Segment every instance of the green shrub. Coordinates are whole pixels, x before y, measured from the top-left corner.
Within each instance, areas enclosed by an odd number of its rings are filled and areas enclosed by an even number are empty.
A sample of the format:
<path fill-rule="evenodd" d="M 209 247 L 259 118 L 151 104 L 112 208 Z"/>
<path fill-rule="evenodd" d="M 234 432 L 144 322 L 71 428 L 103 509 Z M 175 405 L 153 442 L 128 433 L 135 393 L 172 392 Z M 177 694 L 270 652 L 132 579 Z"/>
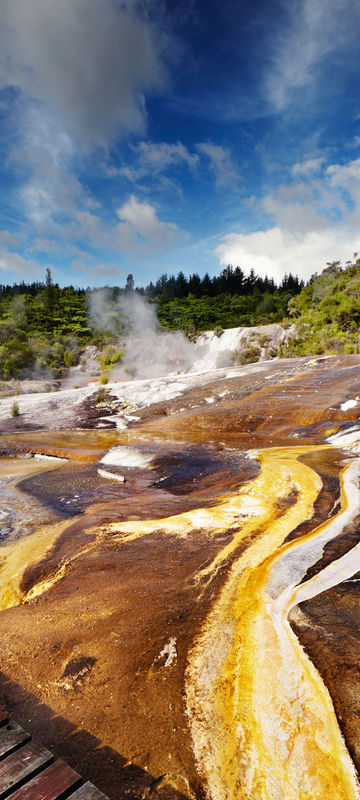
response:
<path fill-rule="evenodd" d="M 14 401 L 11 408 L 11 417 L 16 417 L 20 415 L 20 411 L 18 403 L 15 401 Z"/>
<path fill-rule="evenodd" d="M 104 388 L 102 387 L 97 390 L 96 399 L 96 405 L 98 405 L 104 403 L 106 399 L 107 394 L 107 390 Z"/>
<path fill-rule="evenodd" d="M 65 349 L 63 358 L 65 367 L 69 368 L 74 365 L 75 361 L 75 356 L 74 352 L 66 350 Z"/>
<path fill-rule="evenodd" d="M 25 334 L 19 331 L 5 343 L 0 346 L 0 377 L 6 380 L 10 378 L 17 377 L 22 371 L 32 368 L 35 362 L 35 356 L 31 348 L 28 344 Z"/>
<path fill-rule="evenodd" d="M 236 363 L 238 365 L 243 365 L 257 362 L 260 357 L 260 350 L 258 346 L 249 344 L 235 353 Z"/>
<path fill-rule="evenodd" d="M 109 378 L 108 374 L 104 373 L 100 376 L 100 382 L 102 385 L 106 385 L 108 382 Z"/>
<path fill-rule="evenodd" d="M 270 343 L 271 339 L 268 335 L 264 334 L 259 334 L 258 337 L 258 342 L 261 348 L 265 347 Z"/>
<path fill-rule="evenodd" d="M 102 371 L 103 370 L 110 369 L 123 358 L 124 352 L 121 348 L 117 348 L 112 345 L 107 345 L 98 356 L 98 360 Z"/>

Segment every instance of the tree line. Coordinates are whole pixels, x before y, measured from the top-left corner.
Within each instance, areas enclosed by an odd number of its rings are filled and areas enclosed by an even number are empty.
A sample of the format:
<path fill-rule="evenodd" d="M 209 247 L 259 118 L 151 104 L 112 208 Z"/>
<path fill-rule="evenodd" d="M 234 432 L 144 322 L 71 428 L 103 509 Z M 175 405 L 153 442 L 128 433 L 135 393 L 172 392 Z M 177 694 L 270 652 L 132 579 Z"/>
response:
<path fill-rule="evenodd" d="M 49 267 L 44 280 L 0 285 L 0 380 L 29 375 L 50 372 L 57 377 L 63 377 L 70 366 L 78 363 L 83 347 L 90 342 L 105 347 L 109 333 L 96 330 L 89 325 L 88 311 L 92 294 L 102 289 L 79 288 L 72 286 L 61 287 L 53 281 Z M 228 265 L 219 275 L 211 278 L 207 272 L 202 279 L 196 272 L 187 278 L 181 270 L 177 276 L 162 275 L 156 282 L 145 287 L 135 287 L 133 275 L 128 274 L 125 287 L 104 287 L 110 310 L 119 315 L 116 302 L 120 295 L 136 292 L 156 306 L 160 324 L 163 328 L 181 329 L 190 335 L 208 328 L 222 328 L 281 320 L 286 313 L 289 300 L 301 291 L 302 285 L 296 277 L 286 276 L 278 288 L 273 280 L 256 276 L 253 270 L 246 276 L 241 268 Z M 120 332 L 122 324 L 118 319 Z"/>
<path fill-rule="evenodd" d="M 151 282 L 144 289 L 140 287 L 139 291 L 152 299 L 161 298 L 166 300 L 186 298 L 190 294 L 193 298 L 209 297 L 213 298 L 224 294 L 231 296 L 235 295 L 268 294 L 273 294 L 277 291 L 293 296 L 301 291 L 305 283 L 291 273 L 286 275 L 278 286 L 272 278 L 258 276 L 252 268 L 247 276 L 239 266 L 227 265 L 220 274 L 211 278 L 208 272 L 202 278 L 195 272 L 187 278 L 181 270 L 177 275 L 162 274 L 155 283 Z M 130 274 L 128 281 L 132 279 Z"/>

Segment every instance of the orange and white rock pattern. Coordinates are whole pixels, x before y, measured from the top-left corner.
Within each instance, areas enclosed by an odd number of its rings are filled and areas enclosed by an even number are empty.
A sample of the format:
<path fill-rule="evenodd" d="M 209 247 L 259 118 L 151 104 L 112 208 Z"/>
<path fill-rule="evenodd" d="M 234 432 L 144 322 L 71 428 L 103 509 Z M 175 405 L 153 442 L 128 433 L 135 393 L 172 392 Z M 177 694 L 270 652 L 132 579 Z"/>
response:
<path fill-rule="evenodd" d="M 360 357 L 293 360 L 214 376 L 144 409 L 125 431 L 25 431 L 1 437 L 0 489 L 25 498 L 24 524 L 30 498 L 43 510 L 43 519 L 31 534 L 4 539 L 0 552 L 1 699 L 13 710 L 17 719 L 113 798 L 207 797 L 216 800 L 319 800 L 360 798 L 357 771 L 360 767 L 357 664 L 360 615 L 357 575 L 360 567 L 358 523 L 360 513 L 357 398 L 360 393 Z M 18 458 L 29 452 L 69 459 L 58 463 Z M 104 469 L 115 476 L 104 481 L 97 471 Z M 337 645 L 342 626 L 345 631 L 340 654 Z"/>

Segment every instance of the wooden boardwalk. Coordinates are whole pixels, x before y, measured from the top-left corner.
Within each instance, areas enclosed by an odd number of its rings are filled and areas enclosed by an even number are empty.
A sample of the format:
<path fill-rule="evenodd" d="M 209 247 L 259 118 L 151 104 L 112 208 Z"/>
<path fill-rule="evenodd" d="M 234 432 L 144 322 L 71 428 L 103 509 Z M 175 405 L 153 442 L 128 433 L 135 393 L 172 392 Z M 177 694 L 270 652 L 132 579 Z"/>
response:
<path fill-rule="evenodd" d="M 84 783 L 80 775 L 63 761 L 55 756 L 48 750 L 31 740 L 31 736 L 18 724 L 9 719 L 6 712 L 0 710 L 0 800 L 7 798 L 11 800 L 66 800 L 108 800 L 108 798 L 89 782 Z"/>

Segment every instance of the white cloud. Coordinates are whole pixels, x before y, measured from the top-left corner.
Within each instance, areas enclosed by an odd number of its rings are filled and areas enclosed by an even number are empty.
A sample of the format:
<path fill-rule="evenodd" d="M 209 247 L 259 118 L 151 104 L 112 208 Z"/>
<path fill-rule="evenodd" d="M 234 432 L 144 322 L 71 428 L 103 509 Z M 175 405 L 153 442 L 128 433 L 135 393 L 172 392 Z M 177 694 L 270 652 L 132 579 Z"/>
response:
<path fill-rule="evenodd" d="M 221 264 L 232 263 L 248 270 L 252 267 L 262 276 L 266 274 L 279 280 L 289 271 L 307 280 L 315 271 L 321 271 L 328 261 L 350 259 L 353 253 L 360 251 L 360 158 L 345 165 L 334 164 L 328 167 L 321 179 L 316 177 L 306 182 L 283 185 L 263 199 L 261 207 L 272 219 L 272 227 L 249 234 L 233 232 L 223 237 L 214 251 Z"/>
<path fill-rule="evenodd" d="M 136 160 L 135 166 L 126 166 L 119 168 L 115 168 L 111 165 L 104 165 L 104 170 L 108 177 L 124 176 L 134 184 L 146 178 L 156 179 L 159 186 L 170 191 L 180 191 L 175 181 L 164 176 L 165 172 L 184 166 L 192 171 L 196 170 L 201 163 L 212 171 L 218 186 L 225 185 L 235 180 L 237 174 L 232 162 L 230 150 L 212 142 L 198 143 L 196 147 L 197 152 L 191 152 L 182 142 L 170 143 L 163 142 L 155 143 L 142 141 L 131 147 Z"/>
<path fill-rule="evenodd" d="M 329 184 L 332 189 L 342 191 L 346 196 L 350 197 L 353 205 L 352 214 L 357 220 L 358 224 L 360 221 L 360 158 L 342 165 L 338 164 L 331 165 L 327 168 L 326 173 Z"/>
<path fill-rule="evenodd" d="M 230 150 L 219 145 L 217 145 L 211 142 L 206 142 L 197 144 L 197 150 L 208 158 L 210 163 L 210 167 L 215 174 L 216 184 L 219 186 L 228 184 L 236 178 L 236 171 L 232 163 Z"/>
<path fill-rule="evenodd" d="M 324 164 L 325 158 L 322 156 L 319 157 L 307 159 L 301 162 L 298 162 L 294 164 L 291 170 L 293 176 L 295 177 L 302 176 L 307 177 L 319 172 Z"/>
<path fill-rule="evenodd" d="M 142 141 L 132 148 L 138 157 L 140 165 L 148 171 L 153 169 L 157 172 L 161 172 L 168 168 L 178 164 L 184 164 L 191 169 L 195 168 L 200 160 L 196 153 L 191 153 L 185 145 L 179 141 L 175 143 L 165 143 L 167 142 L 155 143 Z"/>
<path fill-rule="evenodd" d="M 301 235 L 276 227 L 250 234 L 238 234 L 234 233 L 227 235 L 215 250 L 221 264 L 225 265 L 229 263 L 241 266 L 247 273 L 252 266 L 259 275 L 273 277 L 276 281 L 280 281 L 286 273 L 290 272 L 306 280 L 315 272 L 319 272 L 325 267 L 327 262 L 335 260 L 346 260 L 352 257 L 353 252 L 360 252 L 360 233 L 356 230 L 342 226 L 336 229 L 330 227 L 321 231 L 311 231 Z"/>
<path fill-rule="evenodd" d="M 0 86 L 16 86 L 26 95 L 44 104 L 68 133 L 86 148 L 107 143 L 114 135 L 143 129 L 146 117 L 144 93 L 161 88 L 164 82 L 165 74 L 160 55 L 160 37 L 156 37 L 155 27 L 135 12 L 138 6 L 130 0 L 120 3 L 114 0 L 32 0 L 1 0 L 0 58 Z"/>
<path fill-rule="evenodd" d="M 85 209 L 79 209 L 75 211 L 70 222 L 62 227 L 61 235 L 71 241 L 76 240 L 80 242 L 83 247 L 86 242 L 97 250 L 135 256 L 140 256 L 145 259 L 158 252 L 166 251 L 171 248 L 178 239 L 185 235 L 174 223 L 162 221 L 158 216 L 155 207 L 149 203 L 141 201 L 132 194 L 123 205 L 116 211 L 117 222 L 104 221 L 99 215 Z"/>
<path fill-rule="evenodd" d="M 27 249 L 28 252 L 55 255 L 60 258 L 65 260 L 77 258 L 88 261 L 92 261 L 94 258 L 90 253 L 76 245 L 68 241 L 64 241 L 58 238 L 35 237 L 31 244 Z"/>
<path fill-rule="evenodd" d="M 125 234 L 125 239 L 135 244 L 141 242 L 146 243 L 153 249 L 163 249 L 171 245 L 179 235 L 179 230 L 175 224 L 161 221 L 157 216 L 155 208 L 149 203 L 139 201 L 133 194 L 117 211 L 117 213 L 120 223 L 117 227 L 121 240 Z"/>
<path fill-rule="evenodd" d="M 359 5 L 352 0 L 344 0 L 340 3 L 336 0 L 290 0 L 286 5 L 287 21 L 283 27 L 279 25 L 273 39 L 272 69 L 268 70 L 266 81 L 266 93 L 272 104 L 280 111 L 293 100 L 295 91 L 308 85 L 313 91 L 316 85 L 316 70 L 326 59 L 336 52 L 343 52 L 345 58 L 355 40 L 359 25 Z"/>
<path fill-rule="evenodd" d="M 28 280 L 38 278 L 43 274 L 43 268 L 36 260 L 25 258 L 19 254 L 0 247 L 0 269 L 6 271 L 13 272 L 17 275 Z"/>
<path fill-rule="evenodd" d="M 7 230 L 1 230 L 0 233 L 0 244 L 4 245 L 6 247 L 17 247 L 20 245 L 20 241 L 19 237 L 13 234 Z"/>
<path fill-rule="evenodd" d="M 118 217 L 105 221 L 101 207 L 75 173 L 79 165 L 79 146 L 87 154 L 97 145 L 107 147 L 113 136 L 143 130 L 146 120 L 144 93 L 161 88 L 167 78 L 161 56 L 168 43 L 167 34 L 157 26 L 158 13 L 150 15 L 152 0 L 139 3 L 132 0 L 16 0 L 2 0 L 0 39 L 0 87 L 12 86 L 20 89 L 20 102 L 15 103 L 13 120 L 17 125 L 15 144 L 7 163 L 16 170 L 22 183 L 18 192 L 28 224 L 24 226 L 24 235 L 27 239 L 27 252 L 56 253 L 62 257 L 88 258 L 80 248 L 87 247 L 120 253 L 140 253 L 146 258 L 145 241 L 150 252 L 164 250 L 172 244 L 178 234 L 177 226 L 161 221 L 150 204 L 138 204 L 137 210 L 144 225 L 146 209 L 148 228 L 141 233 L 133 222 Z M 199 159 L 196 154 L 191 155 L 181 142 L 171 146 L 161 145 L 158 157 L 168 163 L 186 163 L 189 167 Z M 148 165 L 149 171 L 155 171 L 156 149 L 144 142 L 139 145 L 140 166 Z M 26 267 L 20 260 L 12 266 L 17 273 Z M 7 233 L 3 243 L 10 247 L 14 244 Z M 125 215 L 132 210 L 128 200 L 123 207 Z"/>
<path fill-rule="evenodd" d="M 60 234 L 65 239 L 71 241 L 75 240 L 88 243 L 93 247 L 97 249 L 118 249 L 118 244 L 117 237 L 114 237 L 114 230 L 115 226 L 105 223 L 99 215 L 85 209 L 80 208 L 75 210 L 69 222 L 63 225 Z"/>
<path fill-rule="evenodd" d="M 131 195 L 116 212 L 116 217 L 109 221 L 101 218 L 98 214 L 83 208 L 75 208 L 69 220 L 60 225 L 48 226 L 49 236 L 36 236 L 28 245 L 26 252 L 54 255 L 65 260 L 71 260 L 72 269 L 99 276 L 107 276 L 122 275 L 122 270 L 114 259 L 114 254 L 139 258 L 144 262 L 155 254 L 169 251 L 177 241 L 184 239 L 185 233 L 172 223 L 161 219 L 158 215 L 154 206 Z M 32 278 L 42 276 L 44 268 L 36 260 L 0 246 L 0 269 L 15 273 L 18 276 Z M 8 232 L 0 232 L 0 242 L 10 247 L 17 242 Z M 107 261 L 107 254 L 113 254 Z"/>
<path fill-rule="evenodd" d="M 279 227 L 297 235 L 301 235 L 309 231 L 325 229 L 328 225 L 328 220 L 323 212 L 331 213 L 333 197 L 329 197 L 325 187 L 317 183 L 313 186 L 304 182 L 287 185 L 281 185 L 273 192 L 265 197 L 261 203 L 261 209 L 273 219 Z"/>
<path fill-rule="evenodd" d="M 71 166 L 75 151 L 71 139 L 48 116 L 33 107 L 27 107 L 22 114 L 23 137 L 22 146 L 12 150 L 9 157 L 9 162 L 26 169 L 30 174 L 21 188 L 20 193 L 28 220 L 38 229 L 59 217 L 63 218 L 72 214 L 79 205 L 89 208 L 94 207 L 94 201 L 84 189 L 81 183 L 71 171 Z"/>
<path fill-rule="evenodd" d="M 360 185 L 360 158 L 351 161 L 346 164 L 333 164 L 327 167 L 326 173 L 329 178 L 332 185 L 335 186 L 340 186 L 349 190 L 356 185 Z"/>
<path fill-rule="evenodd" d="M 59 243 L 57 240 L 38 237 L 36 237 L 33 242 L 31 246 L 31 250 L 35 252 L 42 253 L 55 253 L 59 252 Z"/>
<path fill-rule="evenodd" d="M 170 193 L 182 194 L 181 186 L 174 180 L 163 173 L 184 166 L 193 171 L 198 166 L 199 156 L 195 153 L 191 153 L 182 142 L 171 143 L 161 142 L 156 143 L 141 141 L 131 147 L 132 152 L 136 159 L 134 167 L 128 165 L 118 168 L 111 165 L 103 165 L 103 169 L 106 175 L 111 178 L 122 176 L 134 184 L 140 186 L 139 182 L 145 180 L 145 185 L 141 185 L 141 190 L 146 191 L 146 180 L 150 178 L 152 189 L 156 183 L 157 187 Z"/>

